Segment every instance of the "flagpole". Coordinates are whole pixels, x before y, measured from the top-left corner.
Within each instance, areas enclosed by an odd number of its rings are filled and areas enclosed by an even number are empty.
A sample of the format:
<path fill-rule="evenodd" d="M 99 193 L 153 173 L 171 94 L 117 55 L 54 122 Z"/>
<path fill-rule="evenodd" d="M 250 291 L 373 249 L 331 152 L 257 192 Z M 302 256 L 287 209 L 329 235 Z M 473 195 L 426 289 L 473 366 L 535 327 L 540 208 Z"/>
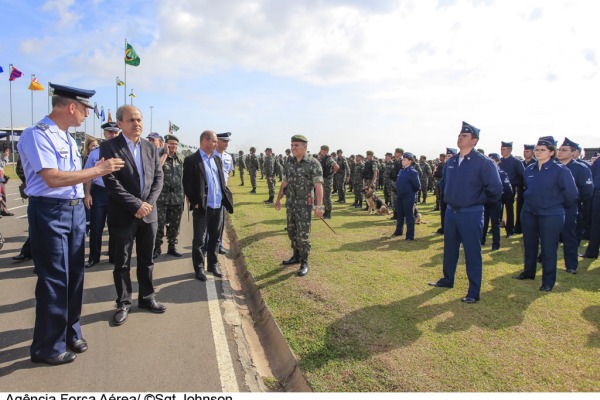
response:
<path fill-rule="evenodd" d="M 34 121 L 33 104 L 33 90 L 29 90 L 31 91 L 31 123 L 33 126 Z M 32 82 L 35 77 L 35 74 L 32 74 L 31 77 Z"/>
<path fill-rule="evenodd" d="M 12 81 L 9 80 L 9 88 L 10 108 L 10 113 L 11 133 L 11 139 L 12 159 L 13 164 L 14 162 L 14 156 L 15 158 L 14 151 L 14 138 L 13 123 L 12 102 Z M 13 68 L 14 68 L 12 64 L 8 65 L 10 66 L 9 70 L 12 75 L 12 73 Z"/>
<path fill-rule="evenodd" d="M 95 116 L 95 111 L 94 111 L 93 116 L 93 134 L 94 138 L 96 137 L 95 134 L 95 120 L 96 114 Z M 96 101 L 95 103 L 94 101 L 94 110 L 95 110 L 97 105 Z"/>
<path fill-rule="evenodd" d="M 126 105 L 127 89 L 127 80 L 126 69 L 127 65 L 125 55 L 123 55 L 124 65 L 124 105 Z M 127 49 L 127 39 L 125 39 L 125 52 Z"/>
<path fill-rule="evenodd" d="M 51 99 L 50 92 L 51 94 L 50 82 L 48 82 L 48 95 L 47 102 L 48 114 L 50 114 L 50 97 Z"/>
<path fill-rule="evenodd" d="M 118 109 L 118 96 L 119 78 L 117 75 L 116 80 L 116 109 Z"/>

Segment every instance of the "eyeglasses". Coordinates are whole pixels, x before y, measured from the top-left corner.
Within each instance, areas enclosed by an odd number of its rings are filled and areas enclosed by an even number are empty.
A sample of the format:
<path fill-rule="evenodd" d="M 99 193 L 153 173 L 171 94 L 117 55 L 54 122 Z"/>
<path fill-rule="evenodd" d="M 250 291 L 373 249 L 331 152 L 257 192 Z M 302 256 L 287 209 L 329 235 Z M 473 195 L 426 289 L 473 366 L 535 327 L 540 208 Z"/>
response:
<path fill-rule="evenodd" d="M 550 151 L 549 149 L 537 148 L 533 150 L 536 152 L 545 152 Z"/>

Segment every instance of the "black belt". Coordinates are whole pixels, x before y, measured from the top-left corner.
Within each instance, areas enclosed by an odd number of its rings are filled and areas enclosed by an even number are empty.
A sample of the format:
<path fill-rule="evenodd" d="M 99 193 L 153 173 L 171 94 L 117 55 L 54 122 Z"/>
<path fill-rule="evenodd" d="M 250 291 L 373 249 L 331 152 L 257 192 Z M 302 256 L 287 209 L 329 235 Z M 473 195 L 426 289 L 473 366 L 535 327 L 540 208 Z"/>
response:
<path fill-rule="evenodd" d="M 29 199 L 35 201 L 33 202 L 37 202 L 49 204 L 60 204 L 64 205 L 75 206 L 81 203 L 83 201 L 80 199 L 63 199 L 47 197 L 31 196 L 30 195 Z"/>

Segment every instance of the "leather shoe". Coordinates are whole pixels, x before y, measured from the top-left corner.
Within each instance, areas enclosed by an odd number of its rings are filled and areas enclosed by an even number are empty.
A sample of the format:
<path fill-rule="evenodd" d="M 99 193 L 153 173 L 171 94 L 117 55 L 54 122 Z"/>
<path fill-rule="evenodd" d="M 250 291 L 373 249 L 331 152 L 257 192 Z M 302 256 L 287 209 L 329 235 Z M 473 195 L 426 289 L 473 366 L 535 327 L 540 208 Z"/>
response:
<path fill-rule="evenodd" d="M 300 263 L 301 260 L 300 259 L 299 253 L 295 251 L 293 255 L 290 259 L 282 261 L 282 265 L 291 265 L 295 264 Z"/>
<path fill-rule="evenodd" d="M 29 257 L 21 253 L 19 255 L 12 257 L 12 260 L 20 262 L 21 261 L 23 261 L 31 259 L 30 255 Z"/>
<path fill-rule="evenodd" d="M 216 265 L 210 266 L 207 269 L 208 272 L 212 272 L 215 277 L 222 277 L 222 273 L 219 267 L 219 264 L 214 264 Z"/>
<path fill-rule="evenodd" d="M 306 259 L 302 259 L 304 260 L 301 260 L 301 264 L 299 270 L 298 270 L 296 275 L 300 277 L 307 275 L 308 271 L 308 262 Z"/>
<path fill-rule="evenodd" d="M 14 213 L 4 210 L 2 210 L 1 213 L 2 216 L 14 216 Z"/>
<path fill-rule="evenodd" d="M 468 304 L 475 304 L 479 299 L 474 298 L 470 297 L 465 297 L 461 299 L 462 302 Z"/>
<path fill-rule="evenodd" d="M 596 259 L 599 257 L 597 256 L 591 256 L 585 253 L 583 254 L 579 254 L 579 257 L 583 258 L 587 258 Z"/>
<path fill-rule="evenodd" d="M 524 280 L 529 279 L 529 280 L 533 280 L 536 278 L 528 276 L 523 273 L 522 273 L 517 276 L 511 277 L 514 279 L 520 280 Z"/>
<path fill-rule="evenodd" d="M 548 286 L 546 286 L 542 285 L 539 290 L 542 291 L 548 292 L 552 291 L 552 287 Z"/>
<path fill-rule="evenodd" d="M 566 272 L 574 275 L 578 273 L 577 272 L 575 269 L 566 269 Z"/>
<path fill-rule="evenodd" d="M 59 365 L 69 363 L 74 361 L 77 356 L 76 354 L 70 351 L 66 351 L 56 356 L 47 358 L 41 358 L 33 356 L 31 358 L 32 363 L 43 363 L 51 365 Z"/>
<path fill-rule="evenodd" d="M 154 249 L 153 256 L 152 258 L 155 259 L 159 256 L 162 252 L 160 248 L 161 247 L 157 247 Z"/>
<path fill-rule="evenodd" d="M 218 253 L 224 255 L 228 253 L 228 250 L 222 246 L 219 246 Z"/>
<path fill-rule="evenodd" d="M 150 299 L 152 300 L 139 300 L 138 302 L 138 306 L 139 308 L 146 309 L 153 313 L 164 313 L 166 310 L 166 306 L 158 302 L 154 299 Z"/>
<path fill-rule="evenodd" d="M 99 261 L 88 260 L 84 265 L 85 268 L 89 268 L 93 266 L 99 262 Z"/>
<path fill-rule="evenodd" d="M 196 279 L 200 280 L 201 281 L 206 281 L 207 279 L 207 278 L 204 272 L 204 268 L 203 267 L 199 267 L 201 268 L 196 269 L 195 273 Z"/>
<path fill-rule="evenodd" d="M 491 251 L 495 251 L 499 250 L 500 246 L 499 244 L 493 244 L 491 250 Z"/>
<path fill-rule="evenodd" d="M 169 246 L 167 253 L 167 254 L 171 255 L 175 257 L 180 257 L 183 255 L 177 251 L 175 247 L 176 246 Z"/>
<path fill-rule="evenodd" d="M 127 320 L 130 309 L 129 307 L 121 306 L 123 307 L 119 307 L 113 317 L 113 318 L 115 325 L 121 325 Z"/>
<path fill-rule="evenodd" d="M 439 281 L 435 282 L 431 282 L 427 284 L 429 284 L 429 286 L 436 287 L 440 287 L 451 288 L 454 286 L 446 284 L 445 284 Z"/>
<path fill-rule="evenodd" d="M 76 353 L 82 353 L 88 350 L 88 345 L 86 340 L 82 338 L 82 339 L 75 340 L 75 341 L 69 344 L 69 348 Z"/>

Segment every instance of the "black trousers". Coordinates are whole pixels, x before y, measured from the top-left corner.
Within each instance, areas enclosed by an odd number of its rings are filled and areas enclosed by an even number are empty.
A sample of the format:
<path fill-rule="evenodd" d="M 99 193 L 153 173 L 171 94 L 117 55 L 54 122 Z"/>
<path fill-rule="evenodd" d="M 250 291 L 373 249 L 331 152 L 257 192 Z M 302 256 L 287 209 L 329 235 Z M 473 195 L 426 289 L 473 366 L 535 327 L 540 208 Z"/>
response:
<path fill-rule="evenodd" d="M 204 216 L 199 209 L 194 208 L 192 213 L 193 217 L 192 261 L 195 272 L 200 268 L 205 266 L 204 261 L 206 255 L 208 269 L 210 269 L 218 263 L 218 246 L 223 216 L 223 208 L 214 209 L 207 206 L 207 211 Z M 206 252 L 203 249 L 207 240 Z"/>
<path fill-rule="evenodd" d="M 514 192 L 510 197 L 503 201 L 503 205 L 506 211 L 506 225 L 505 229 L 508 236 L 514 234 L 514 226 L 515 220 L 514 209 L 515 197 Z"/>
<path fill-rule="evenodd" d="M 137 263 L 136 274 L 139 286 L 139 299 L 150 300 L 154 297 L 154 291 L 152 274 L 153 272 L 153 253 L 156 233 L 157 231 L 157 222 L 147 223 L 140 219 L 135 218 L 129 225 L 121 226 L 111 227 L 110 234 L 114 236 L 114 258 L 115 264 L 113 275 L 117 296 L 116 302 L 120 306 L 127 306 L 131 305 L 132 299 L 132 285 L 130 275 L 130 266 L 134 240 L 136 244 L 136 249 Z"/>

